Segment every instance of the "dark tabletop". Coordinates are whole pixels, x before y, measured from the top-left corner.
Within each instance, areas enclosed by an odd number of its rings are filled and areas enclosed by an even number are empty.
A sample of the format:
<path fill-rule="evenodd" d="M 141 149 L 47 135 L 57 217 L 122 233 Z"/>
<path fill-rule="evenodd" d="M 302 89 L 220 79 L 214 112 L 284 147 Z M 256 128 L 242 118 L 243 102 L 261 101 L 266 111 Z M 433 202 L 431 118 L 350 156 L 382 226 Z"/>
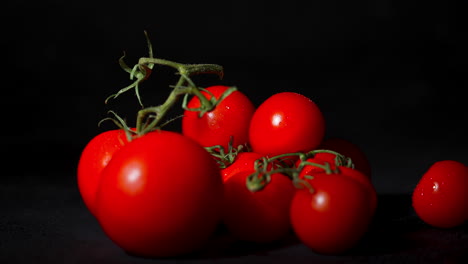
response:
<path fill-rule="evenodd" d="M 236 263 L 240 261 L 250 263 L 379 263 L 461 263 L 468 260 L 468 225 L 446 230 L 430 227 L 417 218 L 410 205 L 410 196 L 406 194 L 379 194 L 379 205 L 376 215 L 369 231 L 360 243 L 351 251 L 341 255 L 333 256 L 318 255 L 303 245 L 292 235 L 277 243 L 269 245 L 258 245 L 236 241 L 220 228 L 210 242 L 201 252 L 189 256 L 167 259 L 147 259 L 128 255 L 107 238 L 94 218 L 86 209 L 79 194 L 76 184 L 73 180 L 63 180 L 57 176 L 45 183 L 38 178 L 25 177 L 20 180 L 6 182 L 0 186 L 0 263 L 185 263 Z"/>

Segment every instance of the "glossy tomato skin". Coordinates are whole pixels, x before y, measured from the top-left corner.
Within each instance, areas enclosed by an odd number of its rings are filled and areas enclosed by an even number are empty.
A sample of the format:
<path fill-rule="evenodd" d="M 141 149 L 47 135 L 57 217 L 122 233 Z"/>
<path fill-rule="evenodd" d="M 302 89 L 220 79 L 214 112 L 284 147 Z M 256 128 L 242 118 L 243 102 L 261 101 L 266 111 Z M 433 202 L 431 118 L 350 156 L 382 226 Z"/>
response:
<path fill-rule="evenodd" d="M 186 254 L 197 250 L 205 244 L 216 228 L 221 219 L 221 203 L 223 196 L 223 187 L 217 165 L 207 151 L 196 142 L 178 133 L 166 131 L 154 131 L 134 140 L 117 152 L 104 170 L 98 192 L 97 199 L 98 212 L 97 217 L 101 226 L 110 239 L 126 251 L 134 255 L 149 257 L 168 257 Z"/>
<path fill-rule="evenodd" d="M 82 152 L 78 163 L 77 176 L 78 189 L 85 204 L 89 210 L 94 215 L 96 216 L 95 199 L 102 171 L 107 165 L 115 153 L 128 143 L 124 130 L 109 130 L 99 134 L 89 141 Z"/>
<path fill-rule="evenodd" d="M 242 171 L 232 176 L 225 182 L 223 216 L 223 222 L 231 234 L 238 239 L 245 241 L 260 243 L 266 243 L 273 242 L 285 237 L 291 230 L 289 215 L 290 202 L 295 192 L 295 188 L 287 176 L 280 174 L 275 174 L 271 175 L 271 181 L 264 189 L 254 192 L 249 191 L 246 186 L 246 180 L 250 172 L 246 171 Z"/>
<path fill-rule="evenodd" d="M 326 149 L 334 151 L 339 153 L 351 159 L 354 164 L 355 168 L 371 178 L 372 170 L 371 165 L 366 155 L 362 149 L 357 145 L 350 141 L 342 138 L 332 137 L 334 138 L 328 138 L 323 141 L 318 148 L 321 149 Z"/>
<path fill-rule="evenodd" d="M 236 157 L 233 163 L 227 167 L 223 169 L 221 169 L 221 175 L 224 183 L 225 182 L 229 179 L 229 178 L 242 171 L 246 171 L 251 173 L 255 172 L 255 162 L 263 157 L 263 156 L 257 153 L 251 152 L 240 152 Z"/>
<path fill-rule="evenodd" d="M 423 175 L 414 190 L 412 196 L 412 205 L 416 213 L 423 221 L 432 226 L 440 228 L 452 228 L 463 224 L 468 218 L 468 168 L 463 164 L 457 161 L 449 160 L 444 160 L 433 163 Z"/>
<path fill-rule="evenodd" d="M 356 181 L 346 177 L 336 174 L 330 174 L 323 177 L 317 177 L 310 181 L 314 191 L 311 193 L 308 188 L 299 189 L 292 200 L 290 214 L 292 227 L 299 240 L 315 252 L 322 254 L 341 254 L 354 247 L 362 238 L 367 231 L 371 221 L 371 215 L 368 205 L 368 200 L 367 192 L 363 186 Z"/>
<path fill-rule="evenodd" d="M 182 134 L 193 139 L 205 147 L 209 147 L 217 145 L 222 145 L 226 151 L 231 138 L 233 136 L 233 148 L 248 143 L 248 131 L 251 118 L 256 108 L 251 101 L 245 94 L 238 90 L 236 90 L 220 102 L 215 109 L 205 114 L 200 118 L 198 112 L 185 110 L 182 120 Z M 218 99 L 230 87 L 218 85 L 205 88 L 210 92 Z M 193 97 L 186 105 L 190 108 L 196 108 L 200 107 L 200 102 L 197 97 Z M 211 98 L 208 92 L 202 91 L 202 93 L 207 99 Z"/>
<path fill-rule="evenodd" d="M 265 155 L 273 156 L 281 154 L 297 152 L 307 152 L 317 147 L 321 142 L 324 136 L 325 130 L 325 123 L 323 115 L 317 105 L 311 100 L 305 96 L 294 92 L 282 92 L 273 95 L 266 99 L 256 110 L 251 120 L 249 132 L 250 143 L 253 151 Z"/>

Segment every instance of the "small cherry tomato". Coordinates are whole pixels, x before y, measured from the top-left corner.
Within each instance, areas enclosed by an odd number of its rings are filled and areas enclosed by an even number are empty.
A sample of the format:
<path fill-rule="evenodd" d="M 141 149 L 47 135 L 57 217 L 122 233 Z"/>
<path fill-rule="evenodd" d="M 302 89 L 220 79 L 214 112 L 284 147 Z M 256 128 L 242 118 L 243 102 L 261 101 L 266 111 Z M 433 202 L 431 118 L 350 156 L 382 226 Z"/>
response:
<path fill-rule="evenodd" d="M 232 137 L 233 141 L 232 145 L 235 147 L 242 145 L 248 144 L 248 131 L 251 118 L 255 110 L 255 106 L 247 96 L 237 89 L 225 98 L 211 111 L 206 113 L 201 117 L 199 117 L 199 112 L 186 110 L 182 119 L 182 131 L 184 135 L 193 139 L 205 147 L 210 147 L 220 145 L 227 151 L 228 145 Z M 224 92 L 230 87 L 218 85 L 205 88 L 218 100 Z M 194 97 L 188 102 L 187 107 L 193 109 L 200 107 L 200 101 L 198 97 Z M 212 98 L 209 93 L 202 91 L 202 94 L 208 99 Z"/>
<path fill-rule="evenodd" d="M 317 105 L 311 100 L 305 96 L 297 93 L 289 92 L 282 92 L 273 95 L 265 100 L 256 110 L 250 122 L 249 137 L 252 150 L 263 155 L 274 156 L 287 153 L 302 152 L 307 152 L 316 148 L 321 142 L 324 136 L 325 130 L 325 123 L 323 115 Z"/>
<path fill-rule="evenodd" d="M 412 205 L 416 213 L 423 221 L 432 226 L 442 228 L 450 228 L 458 226 L 464 223 L 468 218 L 468 168 L 463 164 L 457 161 L 449 160 L 444 160 L 433 163 L 429 168 L 422 176 L 415 188 L 412 195 Z"/>
<path fill-rule="evenodd" d="M 95 200 L 96 195 L 101 176 L 101 172 L 107 165 L 115 153 L 128 143 L 124 130 L 110 130 L 99 134 L 92 139 L 85 147 L 81 154 L 78 165 L 77 174 L 78 189 L 85 204 L 90 212 L 94 215 L 96 215 Z"/>
<path fill-rule="evenodd" d="M 309 181 L 312 187 L 312 192 L 309 188 L 299 189 L 292 200 L 290 214 L 292 227 L 299 240 L 315 252 L 322 254 L 340 254 L 352 248 L 358 243 L 368 230 L 371 220 L 371 213 L 368 204 L 368 192 L 364 186 L 351 178 L 336 174 L 329 174 L 322 177 L 316 177 Z"/>

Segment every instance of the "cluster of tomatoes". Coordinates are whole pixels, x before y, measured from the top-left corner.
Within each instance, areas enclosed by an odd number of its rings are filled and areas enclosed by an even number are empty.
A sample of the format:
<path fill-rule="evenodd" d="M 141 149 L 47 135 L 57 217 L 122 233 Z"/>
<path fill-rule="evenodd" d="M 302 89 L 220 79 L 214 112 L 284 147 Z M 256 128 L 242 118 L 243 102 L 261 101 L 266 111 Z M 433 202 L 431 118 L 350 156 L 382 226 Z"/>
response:
<path fill-rule="evenodd" d="M 126 251 L 134 255 L 153 257 L 170 257 L 195 252 L 205 246 L 222 224 L 234 238 L 262 244 L 278 241 L 293 233 L 298 239 L 317 253 L 328 254 L 339 254 L 354 247 L 368 230 L 377 206 L 377 194 L 372 184 L 370 166 L 363 152 L 354 144 L 342 139 L 325 139 L 325 120 L 319 108 L 309 97 L 293 92 L 283 92 L 272 95 L 256 107 L 244 93 L 231 87 L 218 85 L 198 90 L 179 86 L 194 95 L 186 103 L 181 121 L 182 131 L 170 131 L 159 128 L 149 129 L 144 125 L 156 119 L 152 115 L 136 126 L 106 131 L 93 138 L 84 148 L 78 164 L 78 186 L 84 202 L 109 238 Z M 453 162 L 435 164 L 415 190 L 414 206 L 421 218 L 436 226 L 453 226 L 464 222 L 468 217 L 468 178 L 467 167 Z M 448 166 L 451 173 L 444 173 L 450 183 L 443 180 L 436 190 L 431 188 L 434 181 Z M 460 183 L 447 194 L 444 184 Z M 215 107 L 206 111 L 201 111 L 208 102 L 215 102 Z M 144 65 L 142 79 L 146 79 L 151 67 Z M 444 214 L 451 214 L 453 221 L 444 221 Z M 442 199 L 430 194 L 440 189 Z M 192 84 L 188 76 L 181 76 L 187 85 Z"/>
<path fill-rule="evenodd" d="M 324 140 L 325 124 L 321 111 L 313 101 L 298 93 L 284 92 L 273 95 L 257 107 L 240 90 L 235 90 L 217 104 L 214 109 L 199 116 L 200 99 L 195 96 L 188 102 L 181 122 L 182 132 L 157 129 L 136 138 L 127 138 L 124 129 L 119 129 L 103 132 L 90 141 L 83 151 L 78 168 L 78 185 L 85 203 L 110 238 L 125 250 L 133 254 L 147 256 L 173 256 L 196 251 L 210 239 L 219 225 L 224 225 L 233 236 L 244 241 L 267 243 L 284 239 L 292 230 L 305 244 L 320 253 L 340 253 L 354 246 L 367 230 L 377 205 L 377 196 L 370 180 L 370 167 L 362 152 L 350 142 L 337 139 Z M 209 100 L 213 97 L 219 98 L 230 88 L 226 86 L 212 86 L 202 90 L 202 94 Z M 360 170 L 354 169 L 342 153 L 355 160 Z"/>

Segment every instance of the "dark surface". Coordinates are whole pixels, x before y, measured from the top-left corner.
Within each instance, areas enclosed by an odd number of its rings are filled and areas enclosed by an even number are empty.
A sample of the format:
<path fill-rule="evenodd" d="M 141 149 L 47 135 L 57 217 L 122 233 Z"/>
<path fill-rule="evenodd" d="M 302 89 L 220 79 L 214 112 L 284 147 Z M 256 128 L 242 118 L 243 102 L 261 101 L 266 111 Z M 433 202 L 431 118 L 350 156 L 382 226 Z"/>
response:
<path fill-rule="evenodd" d="M 273 245 L 257 245 L 236 241 L 224 230 L 220 229 L 210 242 L 201 252 L 189 256 L 167 259 L 149 259 L 128 255 L 107 238 L 96 221 L 87 210 L 82 202 L 74 182 L 60 181 L 45 183 L 36 178 L 31 178 L 20 183 L 9 183 L 0 185 L 0 207 L 2 211 L 0 218 L 0 263 L 216 263 L 237 263 L 241 261 L 249 263 L 428 263 L 465 263 L 468 259 L 468 225 L 446 230 L 429 227 L 417 218 L 411 208 L 409 195 L 380 195 L 378 210 L 373 223 L 368 233 L 358 245 L 351 251 L 339 256 L 325 256 L 314 253 L 295 239 L 293 235 Z"/>

